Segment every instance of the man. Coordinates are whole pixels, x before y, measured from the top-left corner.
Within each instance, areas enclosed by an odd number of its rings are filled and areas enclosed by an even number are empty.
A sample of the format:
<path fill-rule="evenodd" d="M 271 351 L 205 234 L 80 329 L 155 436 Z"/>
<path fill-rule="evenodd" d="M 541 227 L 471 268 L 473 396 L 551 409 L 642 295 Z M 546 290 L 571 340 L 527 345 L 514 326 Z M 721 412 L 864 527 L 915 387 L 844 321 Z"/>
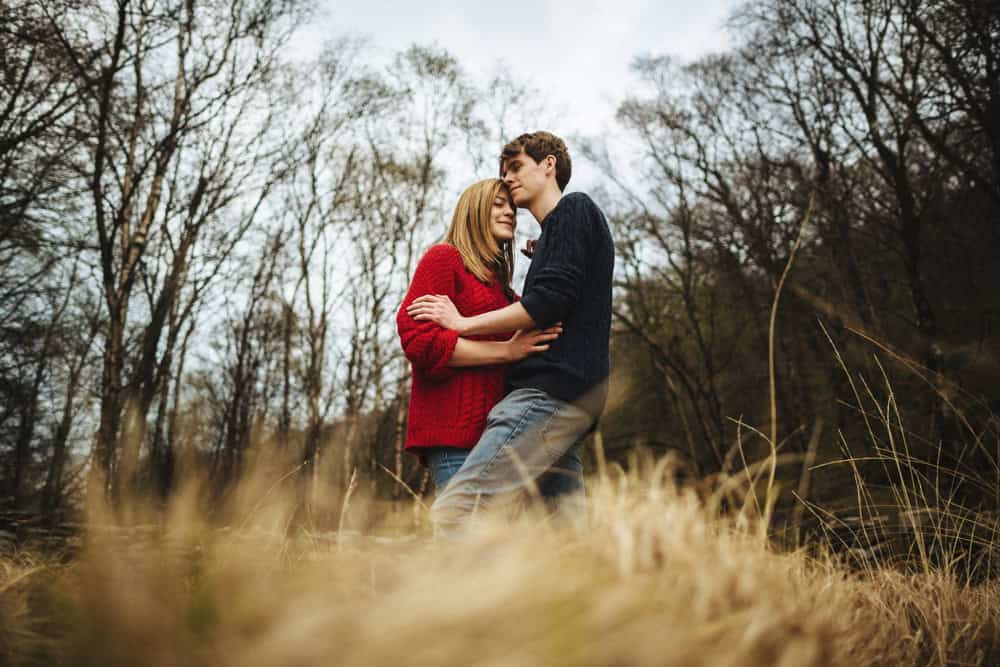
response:
<path fill-rule="evenodd" d="M 563 140 L 547 132 L 524 134 L 505 146 L 500 157 L 501 178 L 507 183 L 517 208 L 528 209 L 541 226 L 520 302 L 473 317 L 462 317 L 447 297 L 428 295 L 414 301 L 408 310 L 415 320 L 432 320 L 464 337 L 523 329 L 546 328 L 562 322 L 563 333 L 547 350 L 510 366 L 506 376 L 507 396 L 490 411 L 485 430 L 472 452 L 432 506 L 432 518 L 439 531 L 450 532 L 464 525 L 475 511 L 484 509 L 531 489 L 548 499 L 560 499 L 563 511 L 578 515 L 582 507 L 583 489 L 580 441 L 594 426 L 607 398 L 612 278 L 614 259 L 613 244 L 604 215 L 585 193 L 562 194 L 571 176 L 571 161 Z"/>

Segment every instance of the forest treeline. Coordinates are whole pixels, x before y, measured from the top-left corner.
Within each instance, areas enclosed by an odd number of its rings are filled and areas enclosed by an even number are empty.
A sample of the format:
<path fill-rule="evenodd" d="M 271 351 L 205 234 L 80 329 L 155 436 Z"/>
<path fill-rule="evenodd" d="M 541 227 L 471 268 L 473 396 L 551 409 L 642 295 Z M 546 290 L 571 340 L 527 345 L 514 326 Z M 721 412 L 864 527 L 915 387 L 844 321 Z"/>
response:
<path fill-rule="evenodd" d="M 774 0 L 747 4 L 730 18 L 738 43 L 731 51 L 682 65 L 662 56 L 638 57 L 634 68 L 644 85 L 620 106 L 617 118 L 634 139 L 643 174 L 638 182 L 616 182 L 619 252 L 618 367 L 629 368 L 630 398 L 623 403 L 620 437 L 654 439 L 657 446 L 683 452 L 697 474 L 735 467 L 742 455 L 757 461 L 774 445 L 794 462 L 785 470 L 792 490 L 811 465 L 851 459 L 858 474 L 891 489 L 905 476 L 924 495 L 995 507 L 998 496 L 1000 344 L 1000 265 L 996 256 L 1000 243 L 1000 12 L 993 3 L 896 1 L 879 2 Z M 849 465 L 825 467 L 822 475 L 834 496 L 856 475 Z M 777 420 L 771 414 L 769 358 L 772 329 Z M 770 320 L 777 286 L 788 269 L 774 324 Z M 598 146 L 589 151 L 615 173 Z"/>
<path fill-rule="evenodd" d="M 52 518 L 74 509 L 88 492 L 114 499 L 134 490 L 164 498 L 191 476 L 223 495 L 254 460 L 272 458 L 282 480 L 299 480 L 306 505 L 337 497 L 354 484 L 387 499 L 428 491 L 426 474 L 403 450 L 409 376 L 395 334 L 394 315 L 417 258 L 446 229 L 452 186 L 495 174 L 496 149 L 513 134 L 532 129 L 545 100 L 543 71 L 538 91 L 502 70 L 478 82 L 444 47 L 414 46 L 381 63 L 364 40 L 349 35 L 326 42 L 315 58 L 290 57 L 315 8 L 298 0 L 4 0 L 0 12 L 0 485 L 5 508 Z M 912 460 L 950 471 L 948 486 L 974 502 L 998 503 L 1000 268 L 1000 10 L 981 2 L 767 0 L 747 4 L 731 17 L 732 49 L 688 63 L 637 53 L 634 92 L 618 106 L 618 133 L 600 140 L 575 137 L 576 158 L 596 166 L 605 184 L 592 193 L 607 212 L 618 245 L 611 404 L 599 430 L 603 452 L 620 459 L 637 446 L 675 454 L 694 475 L 715 473 L 767 454 L 766 434 L 776 432 L 792 480 L 811 464 L 845 455 L 875 458 L 902 437 Z M 776 419 L 771 418 L 769 353 L 773 348 Z M 776 286 L 788 269 L 779 308 L 770 322 Z M 890 475 L 883 466 L 863 474 Z"/>

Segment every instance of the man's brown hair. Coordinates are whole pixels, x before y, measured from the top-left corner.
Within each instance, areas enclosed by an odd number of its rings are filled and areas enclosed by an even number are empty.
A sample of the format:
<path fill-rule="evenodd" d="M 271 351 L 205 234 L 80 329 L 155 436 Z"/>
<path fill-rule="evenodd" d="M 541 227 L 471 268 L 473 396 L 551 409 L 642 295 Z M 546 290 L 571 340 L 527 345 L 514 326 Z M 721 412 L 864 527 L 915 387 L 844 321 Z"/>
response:
<path fill-rule="evenodd" d="M 555 169 L 556 175 L 556 181 L 560 191 L 564 191 L 570 179 L 572 169 L 570 157 L 564 141 L 557 136 L 544 130 L 520 135 L 503 147 L 500 158 L 500 177 L 504 177 L 504 162 L 518 155 L 523 151 L 539 164 L 548 154 L 554 156 L 556 163 Z"/>

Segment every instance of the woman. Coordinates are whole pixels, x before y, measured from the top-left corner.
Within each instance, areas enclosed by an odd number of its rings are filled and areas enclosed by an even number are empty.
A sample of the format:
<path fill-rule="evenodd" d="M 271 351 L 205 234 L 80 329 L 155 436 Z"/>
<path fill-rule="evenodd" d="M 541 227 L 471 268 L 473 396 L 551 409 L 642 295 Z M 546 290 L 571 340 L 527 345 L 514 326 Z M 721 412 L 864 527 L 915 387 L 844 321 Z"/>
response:
<path fill-rule="evenodd" d="M 516 297 L 511 286 L 514 256 L 515 209 L 507 187 L 500 179 L 487 179 L 474 184 L 462 193 L 443 243 L 432 246 L 419 262 L 405 298 L 397 314 L 397 326 L 404 352 L 413 366 L 406 444 L 406 449 L 417 454 L 430 469 L 435 488 L 441 490 L 460 467 L 485 428 L 487 414 L 503 395 L 504 365 L 549 348 L 547 343 L 560 335 L 560 327 L 511 334 L 462 338 L 432 322 L 414 320 L 406 311 L 412 300 L 429 293 L 449 296 L 461 314 L 471 316 L 508 306 Z"/>

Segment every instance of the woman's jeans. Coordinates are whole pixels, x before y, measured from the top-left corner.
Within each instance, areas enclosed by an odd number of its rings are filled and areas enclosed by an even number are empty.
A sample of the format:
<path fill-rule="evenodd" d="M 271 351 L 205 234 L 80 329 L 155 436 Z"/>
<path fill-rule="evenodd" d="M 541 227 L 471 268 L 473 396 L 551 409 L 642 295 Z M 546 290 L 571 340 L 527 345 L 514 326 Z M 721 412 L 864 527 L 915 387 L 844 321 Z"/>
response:
<path fill-rule="evenodd" d="M 527 491 L 553 503 L 557 500 L 559 513 L 577 522 L 583 519 L 584 490 L 580 452 L 580 441 L 593 425 L 595 418 L 581 407 L 556 399 L 538 389 L 518 389 L 509 394 L 489 413 L 486 429 L 478 442 L 444 488 L 438 486 L 438 496 L 431 509 L 432 519 L 439 532 L 448 533 L 460 528 L 469 521 L 476 512 L 523 495 Z"/>
<path fill-rule="evenodd" d="M 440 493 L 445 487 L 449 481 L 460 468 L 470 453 L 470 450 L 444 446 L 426 448 L 422 453 L 430 471 L 431 476 L 436 492 Z"/>

